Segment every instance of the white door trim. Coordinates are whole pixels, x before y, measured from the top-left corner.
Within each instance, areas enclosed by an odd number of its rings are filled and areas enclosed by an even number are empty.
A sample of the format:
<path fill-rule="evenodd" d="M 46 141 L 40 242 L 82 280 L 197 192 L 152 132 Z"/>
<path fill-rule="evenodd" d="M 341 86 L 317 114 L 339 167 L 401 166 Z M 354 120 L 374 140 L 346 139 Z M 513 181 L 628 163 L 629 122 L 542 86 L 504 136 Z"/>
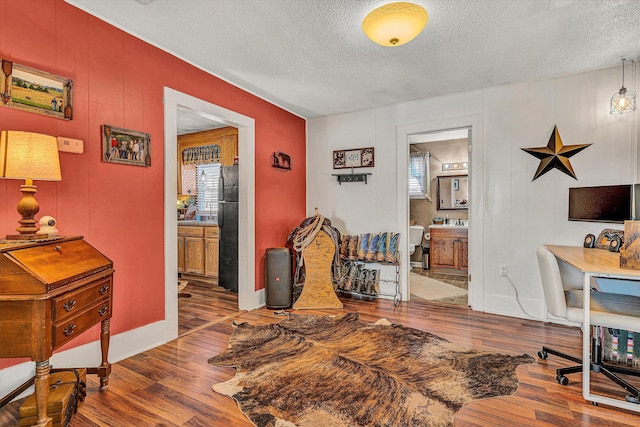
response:
<path fill-rule="evenodd" d="M 484 220 L 483 216 L 484 192 L 484 136 L 482 114 L 471 115 L 428 121 L 397 126 L 396 138 L 397 180 L 398 186 L 397 197 L 398 215 L 397 222 L 399 230 L 408 236 L 409 225 L 408 169 L 409 135 L 463 128 L 470 128 L 470 151 L 469 155 L 471 188 L 470 195 L 469 220 L 469 274 L 471 278 L 469 285 L 469 304 L 474 310 L 483 311 L 484 305 L 484 258 L 483 254 L 484 238 Z M 408 268 L 401 268 L 401 290 L 404 300 L 408 300 Z M 409 246 L 408 239 L 401 239 L 401 265 L 409 266 Z"/>
<path fill-rule="evenodd" d="M 164 87 L 165 135 L 164 157 L 165 195 L 165 239 L 165 316 L 167 341 L 176 338 L 178 333 L 177 318 L 178 314 L 177 301 L 177 222 L 176 205 L 177 173 L 177 109 L 179 105 L 209 114 L 218 121 L 238 129 L 239 170 L 239 279 L 238 292 L 239 310 L 251 310 L 264 305 L 264 290 L 255 291 L 255 120 L 251 118 L 175 90 Z"/>

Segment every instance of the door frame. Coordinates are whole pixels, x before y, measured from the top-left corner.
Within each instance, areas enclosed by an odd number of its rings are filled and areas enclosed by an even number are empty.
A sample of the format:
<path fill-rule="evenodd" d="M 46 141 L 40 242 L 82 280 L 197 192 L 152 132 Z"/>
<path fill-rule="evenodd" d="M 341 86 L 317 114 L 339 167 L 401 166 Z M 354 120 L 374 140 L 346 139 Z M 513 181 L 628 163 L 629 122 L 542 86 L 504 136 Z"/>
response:
<path fill-rule="evenodd" d="M 165 216 L 164 244 L 165 262 L 165 309 L 166 337 L 168 341 L 178 336 L 178 300 L 176 282 L 178 276 L 177 265 L 177 216 L 176 212 L 177 170 L 177 106 L 184 106 L 210 115 L 212 119 L 238 129 L 239 181 L 239 231 L 238 242 L 239 260 L 243 260 L 239 265 L 238 305 L 240 310 L 251 310 L 264 305 L 264 290 L 255 290 L 255 208 L 255 119 L 172 89 L 164 87 L 164 115 L 165 119 L 164 136 Z"/>
<path fill-rule="evenodd" d="M 427 121 L 398 126 L 396 130 L 397 211 L 398 215 L 397 220 L 398 228 L 405 236 L 409 236 L 409 216 L 408 173 L 410 135 L 438 132 L 464 128 L 469 128 L 469 175 L 470 183 L 469 230 L 469 304 L 473 310 L 483 311 L 484 305 L 484 257 L 483 253 L 484 239 L 484 166 L 484 136 L 482 114 L 471 115 Z M 404 296 L 403 300 L 409 300 L 408 268 L 400 268 L 401 291 Z M 408 239 L 401 239 L 401 265 L 408 266 L 410 261 Z"/>

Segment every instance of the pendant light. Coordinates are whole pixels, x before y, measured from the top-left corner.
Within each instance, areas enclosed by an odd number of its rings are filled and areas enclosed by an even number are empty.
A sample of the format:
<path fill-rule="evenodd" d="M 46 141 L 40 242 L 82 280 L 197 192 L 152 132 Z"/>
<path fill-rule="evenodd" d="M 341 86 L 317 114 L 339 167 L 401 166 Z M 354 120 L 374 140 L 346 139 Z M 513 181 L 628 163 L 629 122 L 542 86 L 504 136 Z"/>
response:
<path fill-rule="evenodd" d="M 371 40 L 380 45 L 389 47 L 402 45 L 411 41 L 421 32 L 428 22 L 428 13 L 422 6 L 407 2 L 393 2 L 385 5 L 371 11 L 365 18 L 362 24 L 363 31 Z"/>
<path fill-rule="evenodd" d="M 636 109 L 636 95 L 633 91 L 628 89 L 624 87 L 624 68 L 625 60 L 623 57 L 622 62 L 622 85 L 621 89 L 612 96 L 610 106 L 610 114 L 622 114 L 626 112 L 635 111 Z"/>

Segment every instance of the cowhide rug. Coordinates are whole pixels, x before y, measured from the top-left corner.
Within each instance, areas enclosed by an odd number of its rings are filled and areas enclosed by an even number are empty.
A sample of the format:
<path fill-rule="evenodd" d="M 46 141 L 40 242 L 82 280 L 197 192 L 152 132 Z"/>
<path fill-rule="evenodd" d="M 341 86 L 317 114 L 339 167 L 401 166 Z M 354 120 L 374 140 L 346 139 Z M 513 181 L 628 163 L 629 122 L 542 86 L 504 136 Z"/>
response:
<path fill-rule="evenodd" d="M 358 315 L 353 313 L 340 317 L 295 315 L 277 324 L 258 326 L 242 323 L 236 325 L 227 350 L 208 360 L 213 365 L 236 367 L 238 372 L 231 380 L 213 385 L 215 391 L 233 397 L 250 420 L 258 426 L 452 426 L 455 412 L 473 400 L 512 394 L 518 389 L 518 382 L 515 372 L 517 365 L 534 361 L 530 355 L 513 356 L 465 348 L 430 333 L 390 323 L 384 319 L 373 324 L 359 320 Z"/>

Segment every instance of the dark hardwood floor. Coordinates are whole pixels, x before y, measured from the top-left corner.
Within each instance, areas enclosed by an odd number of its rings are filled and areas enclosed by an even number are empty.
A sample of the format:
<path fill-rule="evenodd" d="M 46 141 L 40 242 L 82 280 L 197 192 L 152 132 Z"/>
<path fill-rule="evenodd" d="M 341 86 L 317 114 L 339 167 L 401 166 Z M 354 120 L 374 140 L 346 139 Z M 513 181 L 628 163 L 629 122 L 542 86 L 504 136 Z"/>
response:
<path fill-rule="evenodd" d="M 180 298 L 180 337 L 167 344 L 114 364 L 109 389 L 98 393 L 98 380 L 93 376 L 88 376 L 88 396 L 71 422 L 70 427 L 92 426 L 251 426 L 232 399 L 217 394 L 210 389 L 213 383 L 224 381 L 234 376 L 234 370 L 208 365 L 207 359 L 225 349 L 232 330 L 232 320 L 261 324 L 281 321 L 282 317 L 265 308 L 247 312 L 237 311 L 237 298 L 235 294 L 204 286 L 190 284 L 184 291 L 192 294 L 191 298 Z M 555 368 L 569 363 L 553 356 L 544 361 L 537 360 L 537 352 L 543 344 L 578 355 L 581 347 L 581 338 L 579 329 L 474 312 L 465 307 L 424 301 L 403 302 L 396 310 L 388 300 L 370 302 L 343 299 L 345 307 L 340 310 L 305 310 L 300 312 L 318 314 L 337 314 L 358 311 L 363 319 L 373 321 L 383 317 L 393 322 L 428 331 L 454 342 L 470 347 L 512 354 L 528 353 L 536 358 L 535 363 L 522 365 L 516 370 L 521 384 L 513 396 L 476 401 L 462 408 L 456 415 L 455 426 L 640 426 L 640 414 L 604 406 L 594 406 L 583 400 L 581 393 L 581 375 L 572 374 L 569 386 L 561 386 L 555 380 Z M 623 400 L 625 392 L 599 375 L 592 374 L 595 390 Z M 0 426 L 18 425 L 18 409 L 21 402 L 17 400 L 0 410 Z"/>

